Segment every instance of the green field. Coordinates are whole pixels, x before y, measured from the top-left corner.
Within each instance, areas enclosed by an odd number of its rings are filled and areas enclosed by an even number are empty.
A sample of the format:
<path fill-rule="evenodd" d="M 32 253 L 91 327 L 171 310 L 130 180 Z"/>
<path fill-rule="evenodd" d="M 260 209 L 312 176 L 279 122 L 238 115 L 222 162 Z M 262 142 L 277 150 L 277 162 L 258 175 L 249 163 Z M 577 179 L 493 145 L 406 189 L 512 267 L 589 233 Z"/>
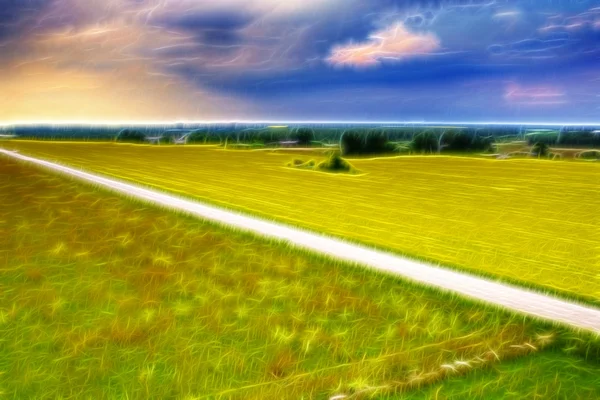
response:
<path fill-rule="evenodd" d="M 600 205 L 600 163 L 564 162 L 530 159 L 496 160 L 461 157 L 402 157 L 382 159 L 356 159 L 351 162 L 362 173 L 357 175 L 332 174 L 284 167 L 296 155 L 262 151 L 229 151 L 214 147 L 192 146 L 148 146 L 112 144 L 12 141 L 1 144 L 6 148 L 144 184 L 216 204 L 394 251 L 403 254 L 543 289 L 596 304 L 600 303 Z M 321 158 L 317 155 L 304 155 L 304 159 Z"/>
<path fill-rule="evenodd" d="M 598 367 L 578 356 L 555 353 L 566 348 L 585 354 L 585 340 L 571 339 L 572 333 L 509 313 L 412 285 L 399 279 L 339 263 L 119 197 L 50 172 L 0 157 L 0 393 L 7 398 L 125 398 L 129 399 L 270 398 L 327 398 L 339 393 L 395 398 L 422 396 L 420 389 L 451 385 L 450 393 L 461 393 L 465 388 L 453 380 L 462 377 L 500 382 L 513 372 L 521 377 L 511 392 L 531 394 L 533 380 L 541 385 L 555 379 L 556 363 L 567 369 L 572 356 L 579 367 L 568 370 L 571 378 L 586 383 L 580 394 L 598 394 Z M 516 360 L 534 360 L 528 371 Z M 573 386 L 566 385 L 555 393 L 573 393 Z M 530 358 L 532 354 L 560 354 L 546 358 Z M 502 376 L 494 376 L 489 368 L 501 368 Z"/>

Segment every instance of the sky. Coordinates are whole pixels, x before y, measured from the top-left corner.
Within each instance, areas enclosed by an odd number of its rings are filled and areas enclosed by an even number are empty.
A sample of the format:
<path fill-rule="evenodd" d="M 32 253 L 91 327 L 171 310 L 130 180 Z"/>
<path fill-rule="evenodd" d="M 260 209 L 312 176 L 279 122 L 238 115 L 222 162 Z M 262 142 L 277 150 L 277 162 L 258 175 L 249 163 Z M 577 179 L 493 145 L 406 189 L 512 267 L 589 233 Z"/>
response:
<path fill-rule="evenodd" d="M 0 0 L 0 123 L 42 122 L 195 121 L 396 121 L 600 123 L 600 0 L 429 0 Z"/>

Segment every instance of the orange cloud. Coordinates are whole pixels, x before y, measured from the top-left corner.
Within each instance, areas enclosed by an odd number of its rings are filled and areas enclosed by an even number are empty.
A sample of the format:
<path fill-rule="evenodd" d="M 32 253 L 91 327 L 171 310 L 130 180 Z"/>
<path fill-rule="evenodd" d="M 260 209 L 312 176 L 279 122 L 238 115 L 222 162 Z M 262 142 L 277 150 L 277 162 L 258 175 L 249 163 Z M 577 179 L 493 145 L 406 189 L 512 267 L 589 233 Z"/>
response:
<path fill-rule="evenodd" d="M 252 105 L 242 99 L 220 94 L 199 85 L 192 84 L 181 77 L 164 70 L 162 58 L 147 49 L 180 46 L 190 43 L 189 37 L 179 32 L 168 32 L 144 23 L 146 17 L 132 12 L 113 15 L 96 4 L 96 12 L 105 11 L 100 22 L 86 18 L 78 2 L 64 3 L 74 6 L 70 14 L 78 24 L 50 28 L 23 38 L 19 46 L 26 51 L 22 57 L 10 61 L 0 77 L 0 117 L 2 122 L 51 121 L 73 121 L 100 122 L 123 120 L 161 121 L 183 119 L 191 120 L 218 119 L 228 117 L 242 117 L 251 113 Z M 51 11 L 56 12 L 64 9 L 58 8 Z"/>
<path fill-rule="evenodd" d="M 394 60 L 398 61 L 430 54 L 434 52 L 440 48 L 440 43 L 438 38 L 432 33 L 416 33 L 408 31 L 402 23 L 397 23 L 385 29 L 377 32 L 369 36 L 369 40 L 363 43 L 345 45 L 334 47 L 327 61 L 334 65 L 372 66 L 378 64 L 383 60 Z"/>
<path fill-rule="evenodd" d="M 111 71 L 106 72 L 81 69 L 64 69 L 56 68 L 44 62 L 37 62 L 13 70 L 8 74 L 0 75 L 0 91 L 5 95 L 0 97 L 0 121 L 5 123 L 35 121 L 68 121 L 95 122 L 120 121 L 160 121 L 218 119 L 233 117 L 244 117 L 249 111 L 248 105 L 235 99 L 203 89 L 195 89 L 178 78 L 154 75 L 144 66 L 140 64 L 123 65 L 117 72 Z"/>

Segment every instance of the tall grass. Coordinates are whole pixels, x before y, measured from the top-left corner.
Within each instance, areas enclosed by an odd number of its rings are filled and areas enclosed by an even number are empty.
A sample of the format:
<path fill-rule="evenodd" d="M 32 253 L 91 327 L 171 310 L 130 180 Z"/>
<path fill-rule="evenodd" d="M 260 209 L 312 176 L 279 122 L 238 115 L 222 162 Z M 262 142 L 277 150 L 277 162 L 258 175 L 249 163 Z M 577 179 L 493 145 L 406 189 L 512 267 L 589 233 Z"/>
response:
<path fill-rule="evenodd" d="M 460 361 L 483 359 L 494 363 L 531 352 L 524 342 L 540 348 L 556 341 L 558 328 L 406 283 L 401 280 L 304 253 L 115 196 L 50 173 L 0 158 L 0 390 L 9 398 L 157 398 L 327 398 L 337 394 L 360 395 L 375 387 L 386 387 L 387 393 L 408 392 L 420 386 L 398 385 L 420 375 L 438 373 L 430 383 L 446 378 L 446 364 L 461 368 Z M 552 338 L 539 344 L 540 337 Z"/>

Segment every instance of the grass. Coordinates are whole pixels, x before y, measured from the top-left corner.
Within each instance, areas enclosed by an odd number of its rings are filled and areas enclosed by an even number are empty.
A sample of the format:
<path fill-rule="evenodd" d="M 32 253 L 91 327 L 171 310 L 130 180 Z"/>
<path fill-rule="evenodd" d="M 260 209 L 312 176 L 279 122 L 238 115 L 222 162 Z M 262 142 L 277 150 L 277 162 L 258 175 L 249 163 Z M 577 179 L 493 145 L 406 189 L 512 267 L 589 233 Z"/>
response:
<path fill-rule="evenodd" d="M 566 355 L 562 352 L 554 351 L 548 351 L 498 364 L 486 369 L 476 370 L 466 377 L 454 377 L 429 387 L 418 393 L 411 393 L 405 398 L 416 399 L 444 399 L 451 400 L 474 399 L 500 400 L 509 398 L 522 399 L 546 399 L 583 400 L 600 398 L 600 382 L 598 372 L 598 366 L 585 361 L 580 358 Z"/>
<path fill-rule="evenodd" d="M 414 257 L 532 287 L 600 305 L 600 229 L 600 215 L 596 212 L 600 207 L 600 166 L 593 163 L 561 162 L 534 159 L 494 160 L 444 156 L 356 159 L 351 162 L 364 173 L 359 175 L 314 173 L 284 166 L 291 159 L 288 154 L 258 152 L 226 151 L 211 147 L 161 147 L 108 144 L 11 141 L 2 146 L 23 152 L 195 198 L 228 208 L 236 209 Z"/>
<path fill-rule="evenodd" d="M 555 327 L 404 282 L 399 279 L 328 260 L 116 196 L 52 173 L 0 157 L 0 380 L 0 392 L 8 398 L 92 398 L 164 399 L 229 398 L 326 398 L 342 393 L 349 396 L 409 394 L 422 387 L 442 381 L 458 371 L 463 373 L 521 357 L 561 344 L 565 333 Z"/>

